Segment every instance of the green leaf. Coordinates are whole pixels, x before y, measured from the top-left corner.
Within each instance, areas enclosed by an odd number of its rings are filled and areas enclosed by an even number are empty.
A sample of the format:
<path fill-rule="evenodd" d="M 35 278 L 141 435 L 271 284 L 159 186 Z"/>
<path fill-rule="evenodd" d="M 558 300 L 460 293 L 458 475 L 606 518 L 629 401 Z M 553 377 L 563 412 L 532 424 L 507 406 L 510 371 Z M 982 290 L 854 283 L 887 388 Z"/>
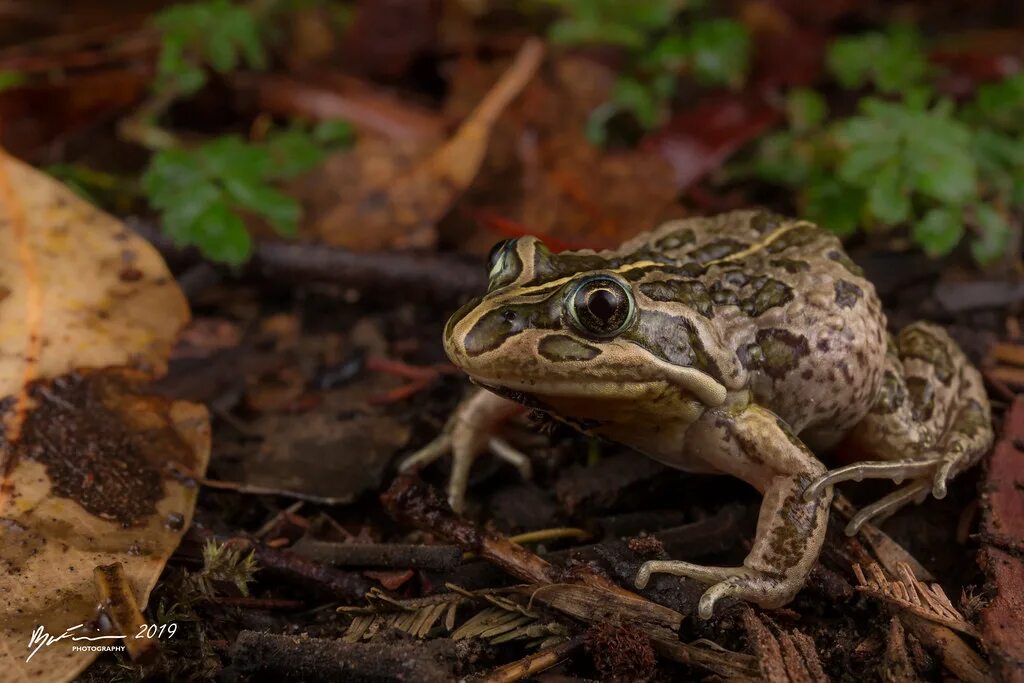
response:
<path fill-rule="evenodd" d="M 155 208 L 168 209 L 210 183 L 210 179 L 193 153 L 180 149 L 169 149 L 156 152 L 152 157 L 149 165 L 142 178 L 141 185 L 150 202 Z"/>
<path fill-rule="evenodd" d="M 248 259 L 252 250 L 251 239 L 241 218 L 231 211 L 227 203 L 223 201 L 217 201 L 212 204 L 201 214 L 196 219 L 191 231 L 191 238 L 203 255 L 210 259 L 231 265 L 240 265 Z"/>
<path fill-rule="evenodd" d="M 891 224 L 897 224 L 909 218 L 911 208 L 909 194 L 904 184 L 899 162 L 895 160 L 886 164 L 876 176 L 868 191 L 868 206 L 872 214 L 884 223 Z"/>
<path fill-rule="evenodd" d="M 689 59 L 691 52 L 691 44 L 682 36 L 676 33 L 672 33 L 662 38 L 642 56 L 643 64 L 649 68 L 658 68 L 674 72 L 682 68 Z"/>
<path fill-rule="evenodd" d="M 959 209 L 954 207 L 939 207 L 930 210 L 923 218 L 914 225 L 912 235 L 916 242 L 921 245 L 930 256 L 942 256 L 953 250 L 960 241 L 964 232 L 962 215 Z"/>
<path fill-rule="evenodd" d="M 743 25 L 727 18 L 696 22 L 692 27 L 688 41 L 692 55 L 692 65 L 694 74 L 699 83 L 711 85 L 726 84 L 735 87 L 741 84 L 748 68 L 750 48 L 749 36 Z"/>
<path fill-rule="evenodd" d="M 236 70 L 243 62 L 254 69 L 266 68 L 266 52 L 256 9 L 223 0 L 209 0 L 203 2 L 170 6 L 157 14 L 154 21 L 161 35 L 161 47 L 154 87 L 157 91 L 169 91 L 179 97 L 193 94 L 206 84 L 204 66 L 208 65 L 220 74 Z"/>
<path fill-rule="evenodd" d="M 828 50 L 826 62 L 829 70 L 837 81 L 845 88 L 849 89 L 858 88 L 866 83 L 872 66 L 872 56 L 877 48 L 878 37 L 873 35 L 854 38 L 842 38 L 834 41 Z"/>
<path fill-rule="evenodd" d="M 554 23 L 548 30 L 548 38 L 553 44 L 570 45 L 591 45 L 602 44 L 637 49 L 643 48 L 645 41 L 645 34 L 629 26 L 609 24 L 599 24 L 565 19 Z"/>
<path fill-rule="evenodd" d="M 18 87 L 26 83 L 28 79 L 24 74 L 18 72 L 6 70 L 0 70 L 0 92 Z"/>
<path fill-rule="evenodd" d="M 760 178 L 766 181 L 791 187 L 798 187 L 807 182 L 814 170 L 814 141 L 803 141 L 790 131 L 780 131 L 765 136 L 760 140 L 754 162 L 754 173 Z"/>
<path fill-rule="evenodd" d="M 814 90 L 803 88 L 796 88 L 787 92 L 786 103 L 787 117 L 791 128 L 799 132 L 805 132 L 819 127 L 823 122 L 827 114 L 827 106 L 823 97 Z"/>
<path fill-rule="evenodd" d="M 659 123 L 662 112 L 662 104 L 648 86 L 635 78 L 620 76 L 615 83 L 612 96 L 612 100 L 620 110 L 632 113 L 644 129 L 650 129 Z"/>
<path fill-rule="evenodd" d="M 830 46 L 826 60 L 829 71 L 844 88 L 860 88 L 872 82 L 880 92 L 897 93 L 922 83 L 929 73 L 929 65 L 919 33 L 913 27 L 893 25 L 884 33 L 875 32 L 857 36 L 838 39 Z"/>
<path fill-rule="evenodd" d="M 230 198 L 245 208 L 257 213 L 266 219 L 278 233 L 287 236 L 294 235 L 297 229 L 301 212 L 298 201 L 267 185 L 247 183 L 228 178 L 225 182 L 225 188 Z"/>
<path fill-rule="evenodd" d="M 214 139 L 200 147 L 198 151 L 202 165 L 210 176 L 225 179 L 234 179 L 250 182 L 258 182 L 267 176 L 271 168 L 271 159 L 269 151 L 263 147 L 247 143 L 240 136 L 230 135 Z"/>
<path fill-rule="evenodd" d="M 1019 72 L 999 82 L 981 85 L 977 90 L 974 99 L 966 108 L 966 116 L 976 124 L 990 126 L 1009 132 L 1024 132 L 1024 72 Z"/>
<path fill-rule="evenodd" d="M 311 131 L 311 136 L 316 142 L 333 147 L 349 146 L 353 141 L 355 137 L 355 128 L 347 121 L 339 119 L 318 122 Z"/>
<path fill-rule="evenodd" d="M 224 202 L 221 190 L 213 183 L 199 186 L 192 191 L 178 196 L 177 201 L 169 206 L 164 207 L 161 214 L 163 231 L 180 247 L 192 245 L 202 246 L 203 235 L 198 233 L 196 227 L 199 217 L 209 210 L 214 204 Z"/>
<path fill-rule="evenodd" d="M 585 135 L 587 139 L 592 145 L 600 147 L 606 144 L 608 135 L 607 126 L 612 117 L 620 112 L 619 106 L 613 102 L 606 102 L 597 107 L 589 114 L 585 126 Z"/>
<path fill-rule="evenodd" d="M 271 172 L 274 178 L 291 178 L 301 174 L 321 163 L 327 154 L 326 144 L 317 142 L 308 132 L 298 128 L 293 128 L 275 132 L 267 138 L 267 148 L 272 161 Z"/>
<path fill-rule="evenodd" d="M 805 190 L 803 210 L 808 219 L 841 237 L 852 235 L 859 228 L 864 198 L 864 191 L 831 178 L 821 178 Z"/>
<path fill-rule="evenodd" d="M 981 234 L 979 238 L 972 241 L 970 246 L 973 257 L 979 264 L 986 265 L 992 263 L 1005 255 L 1009 246 L 1012 234 L 1010 226 L 1003 214 L 986 205 L 979 205 L 974 208 L 974 219 Z"/>

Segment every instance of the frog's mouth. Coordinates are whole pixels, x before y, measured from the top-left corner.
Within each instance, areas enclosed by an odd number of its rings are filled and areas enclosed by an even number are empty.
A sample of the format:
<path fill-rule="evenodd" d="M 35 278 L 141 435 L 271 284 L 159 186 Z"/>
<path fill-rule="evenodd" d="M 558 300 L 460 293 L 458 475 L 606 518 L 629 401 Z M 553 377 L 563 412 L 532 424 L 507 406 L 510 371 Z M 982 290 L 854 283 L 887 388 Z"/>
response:
<path fill-rule="evenodd" d="M 605 372 L 593 372 L 598 368 L 582 368 L 576 373 L 563 377 L 548 375 L 540 378 L 525 376 L 488 377 L 470 371 L 469 376 L 477 383 L 487 387 L 501 387 L 507 390 L 531 395 L 616 401 L 632 400 L 673 387 L 686 397 L 692 397 L 707 407 L 714 408 L 724 404 L 727 396 L 727 388 L 712 377 L 694 368 L 673 365 L 662 361 L 648 363 L 643 374 L 635 372 L 619 374 Z"/>

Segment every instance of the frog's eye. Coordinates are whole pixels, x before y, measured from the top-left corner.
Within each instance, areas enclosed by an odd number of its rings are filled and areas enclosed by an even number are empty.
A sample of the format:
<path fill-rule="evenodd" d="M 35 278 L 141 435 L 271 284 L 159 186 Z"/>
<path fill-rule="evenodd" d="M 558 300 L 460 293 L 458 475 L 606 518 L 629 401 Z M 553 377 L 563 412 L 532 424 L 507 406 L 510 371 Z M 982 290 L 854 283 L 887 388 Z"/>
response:
<path fill-rule="evenodd" d="M 602 275 L 596 275 L 580 281 L 575 287 L 567 301 L 569 317 L 575 327 L 584 335 L 598 337 L 608 337 L 619 333 L 632 321 L 635 307 L 633 298 L 628 288 L 613 277 Z"/>
<path fill-rule="evenodd" d="M 504 264 L 504 260 L 506 249 L 513 240 L 506 239 L 498 242 L 492 247 L 488 255 L 488 261 L 489 277 L 492 278 L 501 270 Z"/>
<path fill-rule="evenodd" d="M 521 263 L 516 251 L 516 239 L 508 239 L 497 243 L 491 250 L 488 257 L 489 274 L 488 278 L 489 282 L 488 291 L 492 291 L 498 288 L 512 283 L 519 274 L 522 268 Z"/>

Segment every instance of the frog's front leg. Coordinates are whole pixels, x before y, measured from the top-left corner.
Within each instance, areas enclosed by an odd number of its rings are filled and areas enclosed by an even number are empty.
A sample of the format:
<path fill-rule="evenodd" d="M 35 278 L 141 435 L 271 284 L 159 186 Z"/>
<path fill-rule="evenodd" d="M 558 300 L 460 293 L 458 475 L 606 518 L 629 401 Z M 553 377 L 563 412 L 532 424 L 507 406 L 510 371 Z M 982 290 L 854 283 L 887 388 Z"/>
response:
<path fill-rule="evenodd" d="M 858 512 L 849 522 L 845 532 L 853 536 L 866 521 L 888 516 L 911 501 L 924 499 L 930 491 L 936 498 L 944 498 L 948 481 L 978 460 L 990 447 L 994 437 L 990 419 L 990 408 L 980 373 L 970 363 L 958 346 L 941 327 L 918 321 L 901 330 L 890 346 L 880 391 L 869 413 L 849 434 L 849 439 L 860 451 L 879 459 L 855 463 L 829 472 L 808 487 L 805 496 L 812 499 L 823 488 L 843 481 L 882 478 L 909 483 Z"/>
<path fill-rule="evenodd" d="M 496 434 L 504 422 L 523 409 L 520 405 L 486 390 L 477 388 L 457 406 L 440 435 L 418 451 L 407 457 L 398 468 L 403 471 L 423 467 L 451 452 L 452 456 L 452 467 L 448 485 L 448 501 L 455 512 L 462 512 L 471 468 L 474 460 L 486 450 L 516 467 L 524 478 L 529 479 L 531 475 L 531 463 L 527 456 L 516 449 Z"/>
<path fill-rule="evenodd" d="M 644 589 L 652 573 L 669 573 L 713 584 L 700 599 L 698 611 L 701 618 L 709 618 L 717 601 L 724 597 L 740 598 L 767 608 L 777 607 L 788 603 L 803 586 L 824 542 L 832 493 L 830 487 L 809 502 L 803 498 L 804 488 L 825 472 L 825 468 L 782 420 L 768 410 L 753 405 L 737 410 L 723 409 L 708 412 L 687 430 L 686 456 L 702 460 L 720 471 L 741 478 L 761 490 L 763 496 L 754 543 L 741 567 L 709 567 L 678 561 L 651 561 L 642 566 L 635 581 L 638 588 Z"/>

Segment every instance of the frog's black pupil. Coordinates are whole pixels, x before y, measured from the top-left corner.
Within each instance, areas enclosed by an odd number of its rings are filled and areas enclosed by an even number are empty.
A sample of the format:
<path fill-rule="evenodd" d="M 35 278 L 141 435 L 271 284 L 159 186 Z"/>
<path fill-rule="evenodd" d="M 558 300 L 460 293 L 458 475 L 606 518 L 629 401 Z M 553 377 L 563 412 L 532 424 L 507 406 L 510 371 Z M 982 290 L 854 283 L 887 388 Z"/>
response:
<path fill-rule="evenodd" d="M 619 298 L 615 293 L 608 289 L 597 289 L 591 293 L 587 300 L 587 305 L 590 312 L 594 317 L 606 323 L 614 316 L 620 304 Z"/>

